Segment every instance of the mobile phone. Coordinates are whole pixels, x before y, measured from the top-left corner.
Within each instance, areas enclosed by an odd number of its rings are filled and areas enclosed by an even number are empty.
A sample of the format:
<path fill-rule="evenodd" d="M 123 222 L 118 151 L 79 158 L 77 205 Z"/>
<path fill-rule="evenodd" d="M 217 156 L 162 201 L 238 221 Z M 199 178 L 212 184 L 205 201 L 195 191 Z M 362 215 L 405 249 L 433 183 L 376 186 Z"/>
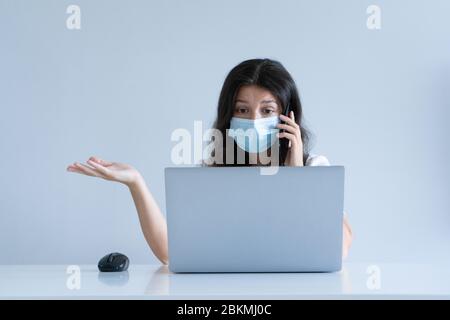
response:
<path fill-rule="evenodd" d="M 281 138 L 280 141 L 280 145 L 287 148 L 288 146 L 289 140 L 286 138 Z M 290 110 L 290 106 L 289 103 L 286 107 L 285 111 L 283 113 L 284 116 L 289 117 Z M 281 121 L 282 125 L 283 124 L 287 123 L 285 121 Z M 286 130 L 282 129 L 281 128 L 280 133 L 285 131 Z"/>

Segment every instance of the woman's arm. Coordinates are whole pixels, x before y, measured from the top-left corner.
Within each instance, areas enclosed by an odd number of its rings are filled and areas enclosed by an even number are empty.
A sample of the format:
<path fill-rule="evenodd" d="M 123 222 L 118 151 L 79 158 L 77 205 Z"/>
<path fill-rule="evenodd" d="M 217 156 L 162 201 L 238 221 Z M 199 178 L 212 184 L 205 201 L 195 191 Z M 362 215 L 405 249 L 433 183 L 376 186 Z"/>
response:
<path fill-rule="evenodd" d="M 129 188 L 137 210 L 142 231 L 146 240 L 156 257 L 164 264 L 168 264 L 168 251 L 167 224 L 155 200 L 149 190 L 143 178 L 137 170 L 131 166 L 123 163 L 111 162 L 95 157 L 90 157 L 86 164 L 76 163 L 68 166 L 68 171 L 101 178 L 107 180 L 119 182 L 125 185 Z"/>
<path fill-rule="evenodd" d="M 129 188 L 137 210 L 142 231 L 146 240 L 156 257 L 164 264 L 168 265 L 168 249 L 167 226 L 166 221 L 161 212 L 155 200 L 149 190 L 143 178 L 139 175 L 135 182 L 129 185 Z"/>
<path fill-rule="evenodd" d="M 346 258 L 348 255 L 349 249 L 351 245 L 353 239 L 352 230 L 350 225 L 346 216 L 344 214 L 343 233 L 343 258 Z"/>

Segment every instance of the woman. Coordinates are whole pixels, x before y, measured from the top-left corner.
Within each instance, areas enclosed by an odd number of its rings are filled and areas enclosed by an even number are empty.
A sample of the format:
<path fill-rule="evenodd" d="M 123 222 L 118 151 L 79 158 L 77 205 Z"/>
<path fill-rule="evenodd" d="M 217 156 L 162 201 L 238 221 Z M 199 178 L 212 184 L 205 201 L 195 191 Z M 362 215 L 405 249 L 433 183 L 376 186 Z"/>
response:
<path fill-rule="evenodd" d="M 223 143 L 218 153 L 214 152 L 212 158 L 207 160 L 208 165 L 224 166 L 231 165 L 266 165 L 262 157 L 278 160 L 270 163 L 285 166 L 329 166 L 328 160 L 323 156 L 309 154 L 309 133 L 303 124 L 302 108 L 295 82 L 289 73 L 279 62 L 268 59 L 253 59 L 242 62 L 230 71 L 223 85 L 219 99 L 217 117 L 214 126 L 225 139 L 234 139 L 233 150 L 227 150 L 228 143 Z M 119 182 L 124 184 L 129 188 L 137 210 L 142 230 L 151 249 L 157 258 L 164 264 L 168 264 L 168 242 L 166 221 L 140 173 L 128 164 L 107 161 L 96 157 L 90 157 L 85 164 L 76 162 L 68 166 L 67 170 L 73 172 Z M 344 214 L 343 233 L 343 256 L 346 257 L 352 241 L 352 232 L 346 216 Z M 257 135 L 252 135 L 252 139 L 243 139 L 237 134 L 231 135 L 230 132 L 250 128 L 256 130 Z M 226 156 L 232 151 L 231 161 Z M 279 138 L 279 144 L 274 143 Z M 245 155 L 240 159 L 238 155 Z"/>

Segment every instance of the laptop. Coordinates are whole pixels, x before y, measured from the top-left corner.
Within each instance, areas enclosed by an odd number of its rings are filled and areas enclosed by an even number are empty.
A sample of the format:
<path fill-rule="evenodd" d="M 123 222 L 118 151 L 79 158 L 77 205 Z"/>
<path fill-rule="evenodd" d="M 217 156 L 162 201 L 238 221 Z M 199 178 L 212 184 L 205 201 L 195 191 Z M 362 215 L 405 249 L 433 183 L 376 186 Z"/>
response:
<path fill-rule="evenodd" d="M 169 270 L 176 273 L 277 272 L 335 272 L 341 270 L 344 187 L 344 166 L 315 166 L 313 167 L 279 167 L 278 173 L 271 175 L 262 175 L 259 167 L 182 167 L 165 169 L 166 212 L 168 231 L 169 261 Z"/>

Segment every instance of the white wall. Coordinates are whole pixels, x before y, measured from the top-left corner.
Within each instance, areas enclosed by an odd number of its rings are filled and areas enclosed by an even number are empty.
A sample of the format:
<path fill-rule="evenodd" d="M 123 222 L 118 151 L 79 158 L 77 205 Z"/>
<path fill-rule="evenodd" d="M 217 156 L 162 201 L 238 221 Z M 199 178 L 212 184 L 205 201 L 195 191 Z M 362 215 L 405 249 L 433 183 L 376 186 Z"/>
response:
<path fill-rule="evenodd" d="M 123 251 L 135 263 L 156 262 L 143 239 L 131 198 L 124 186 L 64 172 L 69 163 L 85 159 L 94 154 L 113 160 L 131 163 L 141 170 L 164 210 L 163 167 L 170 166 L 171 132 L 180 126 L 192 129 L 194 120 L 213 121 L 219 92 L 227 72 L 240 61 L 258 56 L 280 60 L 294 76 L 301 92 L 307 120 L 316 136 L 314 152 L 326 155 L 332 163 L 345 165 L 347 174 L 345 205 L 355 232 L 355 240 L 350 259 L 361 261 L 400 261 L 448 259 L 450 212 L 449 126 L 450 104 L 450 48 L 448 39 L 450 2 L 444 0 L 346 1 L 166 1 L 0 1 L 0 244 L 2 264 L 41 263 L 94 263 L 109 251 Z M 372 32 L 366 28 L 366 7 L 375 3 L 382 8 L 382 29 Z M 82 8 L 81 30 L 67 30 L 65 8 L 74 2 Z"/>

